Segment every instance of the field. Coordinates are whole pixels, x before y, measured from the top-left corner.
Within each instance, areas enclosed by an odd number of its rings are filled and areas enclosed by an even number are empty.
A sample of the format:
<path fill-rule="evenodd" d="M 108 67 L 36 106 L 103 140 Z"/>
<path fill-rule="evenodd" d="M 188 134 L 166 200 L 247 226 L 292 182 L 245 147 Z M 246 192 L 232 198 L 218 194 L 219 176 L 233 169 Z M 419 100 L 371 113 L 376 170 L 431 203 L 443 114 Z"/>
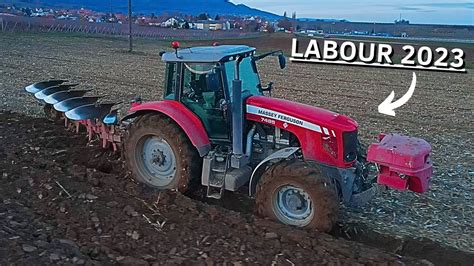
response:
<path fill-rule="evenodd" d="M 275 82 L 274 96 L 325 108 L 347 115 L 359 122 L 362 141 L 367 144 L 376 140 L 379 132 L 396 132 L 424 138 L 432 144 L 435 170 L 430 191 L 423 195 L 392 191 L 379 196 L 362 209 L 341 209 L 341 226 L 334 235 L 378 246 L 382 251 L 333 237 L 284 228 L 253 217 L 245 200 L 240 205 L 227 208 L 171 195 L 157 210 L 158 218 L 172 220 L 158 230 L 154 221 L 149 225 L 141 216 L 150 215 L 150 203 L 157 199 L 129 180 L 110 154 L 102 154 L 94 147 L 86 147 L 83 139 L 61 131 L 59 126 L 51 125 L 50 131 L 44 120 L 33 118 L 41 115 L 41 107 L 21 88 L 36 81 L 52 78 L 66 78 L 107 97 L 106 100 L 128 102 L 139 94 L 145 100 L 160 99 L 165 68 L 157 53 L 168 48 L 168 43 L 145 39 L 137 40 L 135 53 L 126 53 L 126 39 L 59 34 L 1 34 L 0 39 L 0 120 L 1 139 L 0 154 L 3 176 L 0 197 L 0 217 L 15 216 L 30 217 L 32 227 L 44 216 L 48 222 L 38 227 L 58 226 L 50 234 L 56 239 L 73 238 L 80 247 L 77 259 L 93 258 L 101 261 L 131 259 L 151 253 L 161 254 L 155 260 L 179 256 L 182 248 L 185 261 L 199 257 L 204 262 L 210 258 L 217 262 L 228 261 L 272 263 L 321 263 L 325 254 L 341 264 L 353 261 L 378 263 L 383 260 L 412 262 L 409 257 L 423 258 L 436 262 L 468 264 L 473 261 L 474 239 L 473 219 L 474 141 L 473 91 L 474 73 L 470 70 L 464 74 L 417 71 L 418 84 L 414 95 L 407 104 L 397 110 L 396 118 L 377 113 L 377 106 L 394 90 L 397 98 L 405 93 L 411 81 L 412 71 L 289 63 L 286 71 L 279 70 L 275 61 L 269 60 L 259 63 L 263 82 Z M 276 38 L 226 41 L 253 45 L 264 50 L 289 47 L 290 39 Z M 13 246 L 19 244 L 18 253 L 12 253 L 0 248 L 0 256 L 7 254 L 19 259 L 24 252 L 33 259 L 35 253 L 29 253 L 20 245 L 29 237 L 7 238 L 9 230 L 0 228 L 0 240 Z M 186 213 L 198 209 L 196 223 L 204 228 L 201 236 L 189 231 L 190 221 L 179 221 L 175 208 Z M 134 232 L 144 237 L 125 245 L 127 236 L 110 238 L 110 233 L 125 233 L 134 239 Z M 118 217 L 127 204 L 132 205 L 138 216 Z M 55 181 L 72 191 L 75 200 L 68 197 Z M 98 199 L 76 198 L 80 193 L 98 195 Z M 297 242 L 284 242 L 283 236 L 297 235 Z M 214 226 L 220 229 L 209 239 L 203 240 Z M 232 219 L 223 215 L 235 216 L 239 224 L 228 224 Z M 155 233 L 164 237 L 162 242 L 149 236 Z M 249 231 L 258 232 L 255 240 L 248 237 Z M 215 216 L 219 217 L 208 226 L 205 221 Z M 469 59 L 474 47 L 466 47 Z M 113 221 L 107 217 L 110 213 L 119 220 Z M 322 253 L 315 252 L 319 244 L 323 247 Z M 199 246 L 199 242 L 213 242 L 209 245 Z M 80 221 L 84 214 L 91 222 Z M 272 243 L 267 249 L 262 246 L 267 241 Z M 311 239 L 325 239 L 312 244 Z M 215 246 L 219 238 L 222 248 Z M 176 235 L 181 230 L 188 235 Z M 271 249 L 282 253 L 270 254 Z M 93 250 L 96 246 L 109 248 Z M 154 243 L 145 249 L 147 242 Z M 223 248 L 226 242 L 231 249 Z M 19 113 L 16 117 L 8 111 Z M 14 204 L 26 205 L 21 208 Z M 73 137 L 71 142 L 64 140 Z"/>
<path fill-rule="evenodd" d="M 55 20 L 34 17 L 12 16 L 4 16 L 0 15 L 0 30 L 5 33 L 18 33 L 25 32 L 36 33 L 40 32 L 55 33 L 63 32 L 72 33 L 94 34 L 114 36 L 128 36 L 129 29 L 127 24 L 95 23 L 91 23 L 83 21 Z M 132 25 L 134 36 L 145 37 L 150 37 L 156 39 L 163 39 L 168 40 L 174 38 L 197 40 L 216 38 L 222 39 L 250 37 L 255 37 L 260 34 L 257 32 L 221 31 L 213 31 L 191 30 L 152 27 L 148 26 Z"/>

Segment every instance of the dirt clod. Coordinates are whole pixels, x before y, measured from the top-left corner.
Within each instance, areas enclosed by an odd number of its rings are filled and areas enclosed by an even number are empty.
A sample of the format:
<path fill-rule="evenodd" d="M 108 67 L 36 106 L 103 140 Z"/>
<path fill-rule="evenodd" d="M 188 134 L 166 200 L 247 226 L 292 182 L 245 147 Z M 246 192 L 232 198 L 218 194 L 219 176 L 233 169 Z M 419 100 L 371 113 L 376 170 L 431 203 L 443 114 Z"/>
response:
<path fill-rule="evenodd" d="M 28 253 L 33 252 L 37 250 L 38 249 L 34 246 L 26 244 L 23 244 L 22 247 L 23 251 L 28 252 Z"/>
<path fill-rule="evenodd" d="M 276 233 L 272 232 L 269 232 L 265 234 L 265 238 L 270 239 L 274 239 L 278 238 L 278 235 Z"/>
<path fill-rule="evenodd" d="M 123 210 L 124 213 L 129 216 L 134 217 L 139 216 L 138 212 L 136 212 L 132 206 L 128 205 L 126 205 Z"/>

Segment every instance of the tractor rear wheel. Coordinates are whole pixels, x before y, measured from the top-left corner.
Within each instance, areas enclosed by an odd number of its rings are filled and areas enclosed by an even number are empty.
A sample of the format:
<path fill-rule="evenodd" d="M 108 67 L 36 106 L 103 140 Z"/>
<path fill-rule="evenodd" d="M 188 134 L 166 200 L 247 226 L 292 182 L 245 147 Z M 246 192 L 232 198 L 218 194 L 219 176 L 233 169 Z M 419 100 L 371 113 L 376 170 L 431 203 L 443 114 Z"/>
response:
<path fill-rule="evenodd" d="M 264 173 L 257 187 L 256 198 L 256 210 L 259 215 L 271 218 L 284 224 L 318 230 L 322 232 L 327 232 L 331 230 L 337 220 L 339 205 L 339 201 L 332 182 L 327 178 L 323 176 L 320 169 L 314 167 L 310 167 L 303 162 L 296 160 L 283 161 L 272 166 Z"/>
<path fill-rule="evenodd" d="M 181 192 L 184 193 L 188 187 L 190 180 L 194 177 L 200 177 L 200 165 L 201 159 L 196 150 L 185 133 L 173 120 L 166 116 L 161 114 L 147 114 L 139 118 L 132 124 L 127 133 L 124 146 L 124 155 L 127 167 L 132 173 L 136 180 L 154 188 L 161 190 L 176 189 Z"/>

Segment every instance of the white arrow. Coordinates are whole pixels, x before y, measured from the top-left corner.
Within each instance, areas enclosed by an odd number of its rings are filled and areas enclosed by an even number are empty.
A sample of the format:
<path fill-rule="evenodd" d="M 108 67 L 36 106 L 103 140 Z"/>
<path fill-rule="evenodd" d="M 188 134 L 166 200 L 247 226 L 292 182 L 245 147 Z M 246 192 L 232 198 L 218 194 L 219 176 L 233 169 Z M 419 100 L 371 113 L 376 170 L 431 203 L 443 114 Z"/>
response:
<path fill-rule="evenodd" d="M 413 73 L 413 77 L 412 82 L 406 94 L 395 102 L 392 102 L 395 96 L 395 94 L 393 90 L 390 95 L 378 106 L 378 112 L 384 114 L 392 116 L 395 116 L 395 109 L 400 107 L 406 103 L 408 102 L 408 101 L 412 96 L 415 90 L 416 84 L 416 75 L 414 71 Z"/>

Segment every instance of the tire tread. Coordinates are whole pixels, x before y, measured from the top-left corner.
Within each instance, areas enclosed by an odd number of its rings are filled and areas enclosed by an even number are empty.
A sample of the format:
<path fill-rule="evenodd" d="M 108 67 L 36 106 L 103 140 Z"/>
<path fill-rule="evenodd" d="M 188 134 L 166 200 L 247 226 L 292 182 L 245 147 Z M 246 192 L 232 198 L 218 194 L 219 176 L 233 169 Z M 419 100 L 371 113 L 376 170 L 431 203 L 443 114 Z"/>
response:
<path fill-rule="evenodd" d="M 256 200 L 255 204 L 257 214 L 277 220 L 272 208 L 272 203 L 273 191 L 280 186 L 285 183 L 289 184 L 294 183 L 303 184 L 307 192 L 312 195 L 312 199 L 315 210 L 315 218 L 305 228 L 315 229 L 322 232 L 326 232 L 330 231 L 336 222 L 338 217 L 339 201 L 332 184 L 331 180 L 323 175 L 321 169 L 316 166 L 310 166 L 303 162 L 298 160 L 285 160 L 270 167 L 262 176 L 256 190 Z"/>
<path fill-rule="evenodd" d="M 200 177 L 200 169 L 201 165 L 199 163 L 201 160 L 196 149 L 192 144 L 188 137 L 182 129 L 172 119 L 165 115 L 160 113 L 148 113 L 136 119 L 134 123 L 130 127 L 126 136 L 124 148 L 124 156 L 127 168 L 132 173 L 136 180 L 141 182 L 146 183 L 134 170 L 137 166 L 135 164 L 135 159 L 131 157 L 135 155 L 135 147 L 133 147 L 135 138 L 143 131 L 152 129 L 163 135 L 166 139 L 171 139 L 173 143 L 168 143 L 171 145 L 175 145 L 178 147 L 172 147 L 179 151 L 175 154 L 177 162 L 176 166 L 181 168 L 176 170 L 179 175 L 178 180 L 175 187 L 172 188 L 184 193 L 187 189 L 189 184 L 194 177 Z"/>

